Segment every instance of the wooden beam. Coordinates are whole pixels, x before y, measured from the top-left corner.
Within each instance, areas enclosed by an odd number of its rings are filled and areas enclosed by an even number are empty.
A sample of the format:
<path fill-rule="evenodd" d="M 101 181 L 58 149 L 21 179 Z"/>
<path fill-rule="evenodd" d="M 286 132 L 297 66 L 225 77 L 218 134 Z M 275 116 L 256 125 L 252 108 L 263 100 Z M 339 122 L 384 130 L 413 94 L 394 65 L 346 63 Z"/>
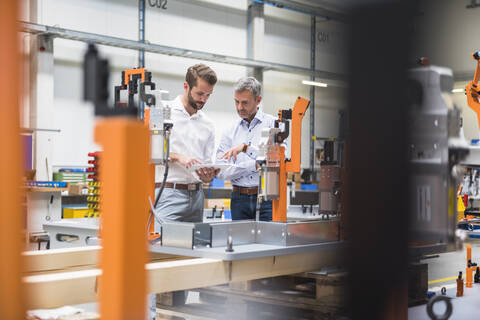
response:
<path fill-rule="evenodd" d="M 31 273 L 53 271 L 64 272 L 68 271 L 67 269 L 90 266 L 92 268 L 98 266 L 99 253 L 101 249 L 101 246 L 90 246 L 86 247 L 65 248 L 47 250 L 27 251 L 22 253 L 23 260 L 25 266 L 23 270 L 27 273 Z M 154 252 L 150 252 L 150 261 L 176 260 L 181 259 L 187 259 L 187 257 Z"/>
<path fill-rule="evenodd" d="M 64 269 L 82 266 L 96 266 L 98 263 L 98 255 L 101 248 L 100 246 L 91 246 L 87 247 L 67 248 L 47 250 L 29 251 L 22 253 L 25 265 L 24 272 L 39 272 Z"/>
<path fill-rule="evenodd" d="M 239 281 L 250 280 L 316 270 L 326 266 L 336 265 L 342 263 L 339 259 L 341 255 L 340 249 L 320 252 L 315 252 L 233 261 L 225 261 L 199 258 L 183 260 L 151 263 L 146 265 L 149 286 L 147 290 L 151 293 L 157 293 L 205 287 Z M 97 301 L 97 279 L 102 274 L 98 268 L 89 270 L 24 277 L 24 282 L 28 291 L 28 309 L 51 308 L 72 304 L 77 304 Z"/>

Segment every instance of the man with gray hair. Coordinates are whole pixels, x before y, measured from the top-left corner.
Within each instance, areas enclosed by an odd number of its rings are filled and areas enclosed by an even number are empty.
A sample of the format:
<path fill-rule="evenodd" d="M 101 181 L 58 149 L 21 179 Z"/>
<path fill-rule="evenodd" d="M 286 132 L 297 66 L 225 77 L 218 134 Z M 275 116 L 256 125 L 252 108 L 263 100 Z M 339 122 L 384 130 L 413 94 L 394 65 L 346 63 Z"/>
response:
<path fill-rule="evenodd" d="M 256 160 L 259 150 L 258 145 L 260 141 L 262 129 L 274 127 L 275 117 L 264 113 L 259 109 L 259 105 L 262 99 L 261 85 L 259 81 L 253 77 L 240 78 L 236 84 L 234 90 L 234 100 L 237 112 L 240 118 L 234 124 L 233 130 L 230 128 L 223 134 L 216 155 L 218 159 L 231 162 L 237 165 L 228 169 L 220 173 L 218 178 L 222 179 L 231 180 L 233 188 L 231 199 L 231 208 L 232 220 L 255 219 L 257 202 L 259 176 L 257 170 Z M 260 213 L 259 218 L 263 221 L 272 221 L 272 201 L 262 201 L 260 208 Z"/>

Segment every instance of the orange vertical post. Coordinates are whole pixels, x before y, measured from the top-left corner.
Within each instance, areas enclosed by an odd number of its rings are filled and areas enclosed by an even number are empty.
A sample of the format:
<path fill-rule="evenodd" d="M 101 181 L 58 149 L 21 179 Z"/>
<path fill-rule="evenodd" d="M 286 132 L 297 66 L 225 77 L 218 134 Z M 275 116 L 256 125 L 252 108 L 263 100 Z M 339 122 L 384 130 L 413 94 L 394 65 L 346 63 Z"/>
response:
<path fill-rule="evenodd" d="M 95 131 L 95 140 L 104 148 L 101 159 L 99 177 L 102 184 L 102 191 L 100 199 L 102 208 L 101 224 L 102 230 L 102 249 L 100 263 L 102 270 L 102 276 L 100 280 L 100 312 L 102 320 L 145 319 L 147 286 L 145 267 L 147 260 L 147 242 L 145 233 L 147 218 L 146 214 L 148 206 L 147 200 L 149 171 L 148 158 L 148 130 L 143 123 L 138 120 L 119 117 L 104 120 L 97 124 Z"/>
<path fill-rule="evenodd" d="M 467 253 L 467 255 L 466 264 L 468 268 L 468 262 L 471 261 L 471 251 L 472 253 L 471 249 L 472 251 L 471 245 L 466 245 Z"/>
<path fill-rule="evenodd" d="M 20 131 L 19 94 L 20 77 L 19 56 L 20 58 L 17 28 L 17 21 L 19 14 L 19 1 L 0 1 L 0 33 L 4 49 L 0 51 L 0 69 L 2 73 L 0 80 L 0 86 L 4 88 L 0 102 L 0 149 L 3 153 L 0 157 L 0 179 L 1 183 L 0 190 L 0 243 L 4 244 L 0 252 L 0 319 L 25 319 L 24 300 L 21 282 L 21 272 L 22 268 L 21 253 L 23 246 L 21 238 L 22 224 L 21 195 L 21 171 L 22 165 Z"/>
<path fill-rule="evenodd" d="M 469 266 L 469 260 L 471 263 L 472 250 L 471 245 L 466 245 L 467 252 L 466 267 L 466 279 L 465 286 L 470 288 L 473 287 L 473 268 Z"/>
<path fill-rule="evenodd" d="M 278 150 L 279 154 L 278 158 L 280 159 L 279 180 L 279 199 L 272 200 L 272 221 L 279 222 L 287 222 L 287 217 L 286 213 L 287 211 L 286 199 L 287 191 L 287 176 L 285 162 L 285 149 L 283 146 L 279 146 Z"/>

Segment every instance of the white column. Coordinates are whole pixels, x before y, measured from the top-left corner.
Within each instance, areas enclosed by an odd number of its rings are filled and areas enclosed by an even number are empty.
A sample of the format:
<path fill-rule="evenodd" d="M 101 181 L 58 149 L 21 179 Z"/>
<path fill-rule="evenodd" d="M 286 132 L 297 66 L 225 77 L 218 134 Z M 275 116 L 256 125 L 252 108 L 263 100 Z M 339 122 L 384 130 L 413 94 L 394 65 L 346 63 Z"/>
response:
<path fill-rule="evenodd" d="M 249 1 L 248 10 L 248 24 L 247 28 L 248 36 L 247 38 L 248 44 L 247 43 L 248 51 L 247 56 L 252 59 L 259 60 L 264 60 L 264 40 L 265 30 L 264 9 L 264 5 L 255 2 Z M 249 76 L 253 76 L 263 84 L 263 68 L 249 68 L 248 73 Z"/>
<path fill-rule="evenodd" d="M 30 100 L 30 127 L 34 129 L 53 129 L 54 96 L 54 67 L 53 44 L 53 38 L 40 35 L 33 39 L 30 54 L 31 63 L 30 74 L 30 87 L 31 91 Z M 36 169 L 36 180 L 52 180 L 53 145 L 54 135 L 59 133 L 40 131 L 34 131 L 34 169 Z"/>

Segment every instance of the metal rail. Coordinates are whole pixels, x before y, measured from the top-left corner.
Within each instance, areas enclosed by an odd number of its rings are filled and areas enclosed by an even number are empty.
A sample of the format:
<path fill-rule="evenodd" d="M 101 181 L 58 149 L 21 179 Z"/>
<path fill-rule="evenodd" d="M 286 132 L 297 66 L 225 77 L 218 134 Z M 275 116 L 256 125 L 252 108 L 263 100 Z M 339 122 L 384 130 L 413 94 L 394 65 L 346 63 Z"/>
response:
<path fill-rule="evenodd" d="M 330 10 L 325 8 L 314 6 L 309 5 L 290 0 L 257 0 L 263 3 L 271 4 L 279 8 L 285 8 L 300 12 L 308 15 L 320 17 L 345 23 L 348 23 L 348 15 Z"/>
<path fill-rule="evenodd" d="M 311 105 L 310 112 L 310 135 L 309 139 L 310 143 L 310 156 L 309 160 L 310 164 L 311 176 L 312 181 L 316 181 L 314 161 L 315 153 L 315 142 L 312 137 L 315 136 L 315 86 L 311 86 L 310 91 L 310 101 Z M 311 70 L 315 70 L 316 62 L 316 17 L 311 15 L 311 45 L 310 43 L 311 49 Z M 315 76 L 311 74 L 311 81 L 315 81 Z"/>
<path fill-rule="evenodd" d="M 308 68 L 256 60 L 217 54 L 155 44 L 115 37 L 91 33 L 73 30 L 21 21 L 19 24 L 19 31 L 29 33 L 47 35 L 58 38 L 87 42 L 110 46 L 155 53 L 161 54 L 222 63 L 257 68 L 262 68 L 265 70 L 271 70 L 290 73 L 313 75 L 318 78 L 328 80 L 345 80 L 345 76 L 341 74 L 325 71 L 316 70 L 314 71 Z"/>

